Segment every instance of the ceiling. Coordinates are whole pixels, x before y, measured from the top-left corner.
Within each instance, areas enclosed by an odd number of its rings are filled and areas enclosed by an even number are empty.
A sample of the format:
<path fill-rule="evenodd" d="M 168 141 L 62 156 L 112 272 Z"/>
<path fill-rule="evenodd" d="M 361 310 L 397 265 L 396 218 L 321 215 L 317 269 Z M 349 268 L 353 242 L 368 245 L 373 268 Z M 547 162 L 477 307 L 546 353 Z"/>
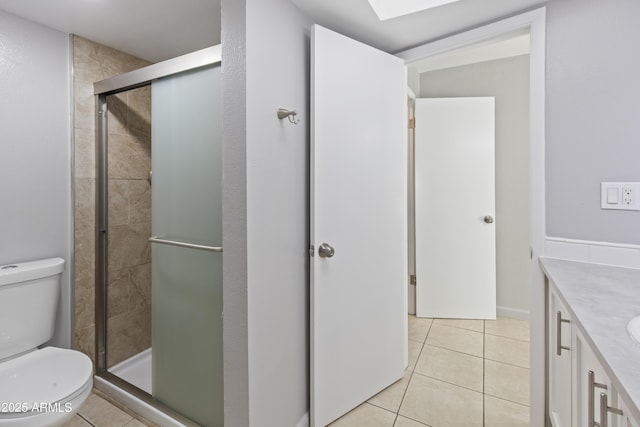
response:
<path fill-rule="evenodd" d="M 27 0 L 0 0 L 0 9 L 10 13 L 69 34 L 75 34 L 153 62 L 161 61 L 220 43 L 220 0 Z"/>
<path fill-rule="evenodd" d="M 10 13 L 66 33 L 73 33 L 153 62 L 157 62 L 220 43 L 220 0 L 0 0 L 0 9 Z M 380 21 L 367 0 L 290 0 L 316 22 L 341 33 L 389 52 L 396 52 L 450 35 L 542 4 L 545 0 L 462 0 L 400 17 Z"/>
<path fill-rule="evenodd" d="M 534 7 L 546 3 L 546 0 L 463 0 L 388 20 L 380 21 L 367 0 L 290 0 L 319 24 L 350 37 L 389 52 L 394 53 L 451 35 Z"/>

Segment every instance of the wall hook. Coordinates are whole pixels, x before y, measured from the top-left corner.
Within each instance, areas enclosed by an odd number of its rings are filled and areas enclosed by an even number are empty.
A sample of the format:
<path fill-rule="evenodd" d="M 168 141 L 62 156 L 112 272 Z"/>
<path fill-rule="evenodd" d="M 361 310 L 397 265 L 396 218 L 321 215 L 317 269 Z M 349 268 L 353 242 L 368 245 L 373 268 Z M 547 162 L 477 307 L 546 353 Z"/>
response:
<path fill-rule="evenodd" d="M 288 118 L 289 122 L 297 125 L 300 121 L 301 120 L 295 118 L 298 112 L 294 111 L 290 111 L 285 109 L 280 108 L 277 112 L 277 117 L 280 119 Z"/>

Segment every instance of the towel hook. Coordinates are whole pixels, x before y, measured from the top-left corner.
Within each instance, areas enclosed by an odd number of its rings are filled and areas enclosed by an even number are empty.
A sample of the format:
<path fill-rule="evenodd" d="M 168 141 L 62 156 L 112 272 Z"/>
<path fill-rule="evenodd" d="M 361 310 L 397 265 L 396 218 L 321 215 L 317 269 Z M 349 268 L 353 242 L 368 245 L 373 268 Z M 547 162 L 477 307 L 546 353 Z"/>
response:
<path fill-rule="evenodd" d="M 300 120 L 295 118 L 298 112 L 294 111 L 290 111 L 286 109 L 280 108 L 277 112 L 277 117 L 280 119 L 288 118 L 289 122 L 296 125 L 300 122 Z"/>

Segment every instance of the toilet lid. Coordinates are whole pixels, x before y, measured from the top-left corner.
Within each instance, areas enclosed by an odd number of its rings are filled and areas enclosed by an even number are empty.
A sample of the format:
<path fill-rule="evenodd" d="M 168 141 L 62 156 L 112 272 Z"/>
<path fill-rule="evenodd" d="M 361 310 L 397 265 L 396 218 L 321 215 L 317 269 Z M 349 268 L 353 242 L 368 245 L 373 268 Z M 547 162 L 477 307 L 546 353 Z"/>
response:
<path fill-rule="evenodd" d="M 0 402 L 10 402 L 14 404 L 26 404 L 30 406 L 35 404 L 59 402 L 72 395 L 84 386 L 93 373 L 92 362 L 85 354 L 77 351 L 52 347 L 45 348 L 33 351 L 22 356 L 0 363 Z M 22 412 L 18 408 L 16 412 Z"/>

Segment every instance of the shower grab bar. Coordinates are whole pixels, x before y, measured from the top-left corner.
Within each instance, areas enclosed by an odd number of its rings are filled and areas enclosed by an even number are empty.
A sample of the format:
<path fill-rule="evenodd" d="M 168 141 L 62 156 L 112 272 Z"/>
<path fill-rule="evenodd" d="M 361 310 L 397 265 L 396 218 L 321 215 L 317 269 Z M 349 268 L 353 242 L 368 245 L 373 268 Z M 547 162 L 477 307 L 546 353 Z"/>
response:
<path fill-rule="evenodd" d="M 223 247 L 217 247 L 202 245 L 195 244 L 164 239 L 162 236 L 154 236 L 149 238 L 149 242 L 181 247 L 196 249 L 214 252 L 223 252 Z"/>

